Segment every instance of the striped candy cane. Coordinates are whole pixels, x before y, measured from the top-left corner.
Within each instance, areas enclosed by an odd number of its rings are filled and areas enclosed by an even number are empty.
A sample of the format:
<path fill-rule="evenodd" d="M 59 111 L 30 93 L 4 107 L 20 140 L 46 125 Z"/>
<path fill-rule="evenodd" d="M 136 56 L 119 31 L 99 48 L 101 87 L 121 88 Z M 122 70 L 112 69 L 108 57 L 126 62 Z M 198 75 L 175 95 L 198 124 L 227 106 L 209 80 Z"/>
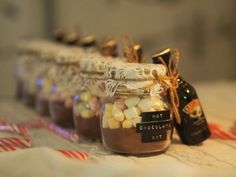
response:
<path fill-rule="evenodd" d="M 86 160 L 88 158 L 88 154 L 84 152 L 79 151 L 65 150 L 59 150 L 57 151 L 63 154 L 63 155 L 69 158 L 75 159 Z"/>
<path fill-rule="evenodd" d="M 0 152 L 14 151 L 18 149 L 22 149 L 21 148 L 10 146 L 0 146 Z"/>
<path fill-rule="evenodd" d="M 53 132 L 59 136 L 63 137 L 63 138 L 68 140 L 72 142 L 77 142 L 79 138 L 77 134 L 73 132 L 69 131 L 58 126 L 53 123 L 48 123 L 47 126 L 48 129 Z"/>
<path fill-rule="evenodd" d="M 218 139 L 231 140 L 236 140 L 236 136 L 231 132 L 227 132 L 223 130 L 220 126 L 221 125 L 211 123 L 210 125 L 209 123 L 209 127 L 211 131 L 211 138 L 215 139 L 220 138 Z"/>
<path fill-rule="evenodd" d="M 0 124 L 0 132 L 14 133 L 25 136 L 28 135 L 29 131 L 28 133 L 28 128 L 23 126 L 9 123 L 3 123 L 5 124 Z"/>
<path fill-rule="evenodd" d="M 82 160 L 86 160 L 88 157 L 87 153 L 79 151 L 65 150 L 56 150 L 63 155 L 68 158 Z M 0 146 L 0 152 L 5 152 L 14 151 L 16 150 L 23 149 L 15 146 Z"/>
<path fill-rule="evenodd" d="M 7 146 L 16 147 L 23 148 L 27 148 L 31 147 L 32 143 L 32 140 L 29 138 L 15 138 L 9 137 L 11 138 L 0 138 L 0 146 Z"/>

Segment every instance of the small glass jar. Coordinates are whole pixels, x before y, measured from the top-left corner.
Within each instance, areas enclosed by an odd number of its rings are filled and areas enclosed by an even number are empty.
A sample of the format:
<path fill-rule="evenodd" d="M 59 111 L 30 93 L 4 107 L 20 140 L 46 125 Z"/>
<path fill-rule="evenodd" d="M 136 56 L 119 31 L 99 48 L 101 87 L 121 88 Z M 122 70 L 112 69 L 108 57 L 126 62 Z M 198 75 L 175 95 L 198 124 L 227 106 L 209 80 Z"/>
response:
<path fill-rule="evenodd" d="M 55 44 L 48 41 L 47 41 L 41 46 L 40 47 L 40 52 L 39 63 L 37 69 L 38 76 L 37 77 L 36 84 L 38 87 L 38 89 L 35 102 L 36 108 L 36 112 L 41 115 L 44 116 L 48 116 L 49 114 L 49 97 L 51 89 L 52 84 L 52 80 L 49 77 L 49 71 L 55 64 L 55 56 L 61 48 L 62 47 Z"/>
<path fill-rule="evenodd" d="M 106 66 L 117 60 L 110 57 L 106 57 L 99 55 L 94 55 L 89 57 L 90 59 L 81 60 L 80 63 L 81 70 L 80 75 L 80 85 L 83 86 L 80 90 L 76 96 L 74 100 L 74 121 L 76 130 L 79 135 L 92 140 L 101 140 L 100 121 L 101 108 L 104 102 L 104 80 L 103 76 L 104 72 Z"/>
<path fill-rule="evenodd" d="M 164 152 L 169 146 L 171 142 L 173 129 L 173 123 L 172 116 L 169 105 L 162 86 L 155 77 L 165 75 L 165 68 L 161 65 L 155 66 L 151 64 L 129 64 L 131 63 L 125 65 L 127 66 L 118 65 L 108 68 L 106 74 L 108 78 L 105 83 L 106 89 L 105 91 L 108 95 L 102 111 L 101 126 L 102 138 L 104 146 L 109 150 L 117 153 L 126 154 L 139 155 Z"/>
<path fill-rule="evenodd" d="M 83 58 L 83 53 L 80 48 L 65 48 L 59 52 L 57 57 L 56 58 L 56 62 L 54 67 L 49 72 L 50 77 L 54 83 L 51 88 L 51 92 L 50 96 L 49 105 L 50 115 L 54 121 L 55 122 L 62 126 L 67 127 L 74 127 L 73 114 L 73 98 L 75 94 L 74 89 L 71 85 L 72 78 L 73 78 L 79 68 L 78 61 L 82 56 Z"/>

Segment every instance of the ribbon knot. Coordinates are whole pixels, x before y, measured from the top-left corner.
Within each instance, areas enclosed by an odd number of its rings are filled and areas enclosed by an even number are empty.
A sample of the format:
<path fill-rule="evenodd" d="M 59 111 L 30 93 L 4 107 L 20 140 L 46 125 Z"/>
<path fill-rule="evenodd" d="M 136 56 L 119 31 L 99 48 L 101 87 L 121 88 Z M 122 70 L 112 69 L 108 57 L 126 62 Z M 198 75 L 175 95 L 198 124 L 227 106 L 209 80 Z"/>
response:
<path fill-rule="evenodd" d="M 173 112 L 177 123 L 180 124 L 181 124 L 181 120 L 178 108 L 179 106 L 179 97 L 177 91 L 178 86 L 178 82 L 177 80 L 179 76 L 179 72 L 177 70 L 179 62 L 179 50 L 177 49 L 175 49 L 171 51 L 171 57 L 170 57 L 168 65 L 166 63 L 162 57 L 160 57 L 158 58 L 162 64 L 166 67 L 167 72 L 167 76 L 166 77 L 162 77 L 158 79 L 163 86 L 165 90 L 169 89 L 170 100 Z M 167 79 L 170 84 L 165 83 Z"/>

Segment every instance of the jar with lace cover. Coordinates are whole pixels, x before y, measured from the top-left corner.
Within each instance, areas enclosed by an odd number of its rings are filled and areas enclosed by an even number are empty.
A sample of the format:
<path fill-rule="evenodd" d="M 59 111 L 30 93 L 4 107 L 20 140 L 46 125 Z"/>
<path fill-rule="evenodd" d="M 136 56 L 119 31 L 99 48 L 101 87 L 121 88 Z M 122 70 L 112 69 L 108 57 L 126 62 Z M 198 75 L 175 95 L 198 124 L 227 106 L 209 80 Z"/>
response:
<path fill-rule="evenodd" d="M 37 68 L 38 72 L 36 80 L 36 83 L 38 90 L 36 98 L 35 109 L 36 107 L 36 112 L 41 115 L 45 116 L 49 115 L 49 97 L 52 84 L 52 82 L 48 75 L 49 74 L 49 70 L 55 65 L 55 57 L 58 52 L 58 51 L 62 49 L 62 46 L 57 44 L 58 43 L 52 43 L 51 41 L 47 41 L 47 42 L 40 46 L 40 61 Z"/>
<path fill-rule="evenodd" d="M 52 83 L 49 102 L 49 107 L 50 115 L 55 123 L 65 127 L 72 127 L 74 126 L 73 119 L 73 99 L 75 92 L 75 88 L 71 86 L 72 78 L 78 73 L 79 69 L 79 60 L 84 57 L 83 52 L 82 50 L 78 48 L 74 49 L 67 48 L 67 49 L 62 50 L 58 55 L 56 59 L 56 64 L 51 68 L 49 72 L 49 76 L 53 84 Z"/>
<path fill-rule="evenodd" d="M 81 60 L 80 64 L 81 68 L 80 77 L 81 89 L 77 94 L 74 100 L 74 121 L 76 130 L 78 134 L 86 138 L 94 140 L 101 138 L 100 127 L 100 113 L 101 107 L 104 101 L 104 89 L 103 80 L 104 82 L 103 76 L 105 68 L 116 60 L 112 58 L 103 56 L 99 55 L 94 55 L 93 59 Z"/>
<path fill-rule="evenodd" d="M 129 63 L 124 64 L 114 64 L 106 69 L 105 75 L 106 79 L 105 84 L 105 90 L 107 98 L 102 111 L 101 120 L 101 130 L 103 143 L 105 147 L 111 151 L 118 153 L 127 154 L 139 155 L 151 153 L 157 153 L 165 151 L 171 143 L 173 127 L 172 122 L 172 116 L 167 98 L 165 93 L 168 88 L 169 83 L 167 79 L 163 79 L 166 75 L 166 68 L 162 65 L 145 64 Z"/>
<path fill-rule="evenodd" d="M 32 107 L 35 106 L 35 100 L 37 92 L 37 86 L 35 82 L 37 75 L 37 68 L 39 61 L 39 54 L 38 45 L 43 41 L 37 40 L 35 41 L 28 41 L 24 44 L 23 48 L 23 52 L 20 59 L 19 60 L 18 66 L 20 67 L 21 76 L 21 80 L 23 84 L 22 95 L 23 100 L 25 104 Z"/>

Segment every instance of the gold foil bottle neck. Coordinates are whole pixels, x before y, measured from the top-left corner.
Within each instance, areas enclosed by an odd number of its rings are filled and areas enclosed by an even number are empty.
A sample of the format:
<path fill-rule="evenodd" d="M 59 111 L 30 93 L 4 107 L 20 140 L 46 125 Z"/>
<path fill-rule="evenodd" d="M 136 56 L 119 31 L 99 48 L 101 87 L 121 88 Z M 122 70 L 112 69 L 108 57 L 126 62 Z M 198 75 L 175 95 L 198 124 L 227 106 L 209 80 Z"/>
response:
<path fill-rule="evenodd" d="M 144 62 L 143 53 L 142 49 L 140 44 L 135 44 L 133 47 L 133 54 L 136 62 L 141 63 L 143 63 Z"/>
<path fill-rule="evenodd" d="M 78 33 L 74 32 L 70 32 L 72 33 L 68 33 L 66 36 L 65 35 L 64 42 L 69 45 L 74 45 L 78 43 L 79 39 L 79 37 Z"/>
<path fill-rule="evenodd" d="M 115 57 L 117 56 L 117 44 L 115 40 L 114 39 L 111 39 L 107 40 L 103 42 L 102 41 L 101 50 L 102 55 L 106 56 L 110 56 Z"/>
<path fill-rule="evenodd" d="M 160 63 L 160 58 L 159 60 L 160 56 L 167 64 L 169 59 L 170 59 L 172 50 L 171 48 L 166 48 L 164 49 L 163 49 L 152 55 L 152 57 L 153 63 L 157 63 L 156 64 Z"/>
<path fill-rule="evenodd" d="M 96 44 L 96 40 L 94 35 L 90 35 L 85 37 L 82 39 L 81 45 L 84 47 L 89 47 L 97 45 Z"/>
<path fill-rule="evenodd" d="M 65 36 L 65 31 L 62 29 L 57 29 L 54 33 L 54 39 L 59 42 L 63 41 L 63 39 Z"/>

